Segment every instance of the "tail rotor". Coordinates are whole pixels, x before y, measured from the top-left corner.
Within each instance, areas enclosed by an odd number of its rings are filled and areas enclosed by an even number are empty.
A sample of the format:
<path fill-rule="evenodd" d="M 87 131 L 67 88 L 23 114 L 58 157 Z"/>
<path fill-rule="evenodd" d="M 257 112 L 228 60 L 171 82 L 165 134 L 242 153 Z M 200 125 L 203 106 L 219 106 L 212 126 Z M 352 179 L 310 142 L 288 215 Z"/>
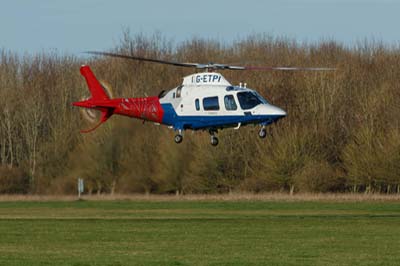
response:
<path fill-rule="evenodd" d="M 84 119 L 91 124 L 97 123 L 92 129 L 80 131 L 84 133 L 90 132 L 94 130 L 107 120 L 113 113 L 116 106 L 112 100 L 112 91 L 111 87 L 108 83 L 104 82 L 99 82 L 91 70 L 89 66 L 84 65 L 80 69 L 81 74 L 85 77 L 88 87 L 90 93 L 90 97 L 82 97 L 85 98 L 78 102 L 74 102 L 73 105 L 78 107 L 82 107 L 81 112 Z"/>
<path fill-rule="evenodd" d="M 80 112 L 84 120 L 88 122 L 91 125 L 96 125 L 101 118 L 101 116 L 102 112 L 96 109 L 85 108 L 81 108 Z M 99 82 L 102 88 L 108 97 L 111 99 L 113 98 L 113 90 L 111 85 L 107 82 L 103 80 L 100 80 Z M 81 101 L 85 101 L 89 100 L 91 96 L 86 95 L 81 98 Z"/>

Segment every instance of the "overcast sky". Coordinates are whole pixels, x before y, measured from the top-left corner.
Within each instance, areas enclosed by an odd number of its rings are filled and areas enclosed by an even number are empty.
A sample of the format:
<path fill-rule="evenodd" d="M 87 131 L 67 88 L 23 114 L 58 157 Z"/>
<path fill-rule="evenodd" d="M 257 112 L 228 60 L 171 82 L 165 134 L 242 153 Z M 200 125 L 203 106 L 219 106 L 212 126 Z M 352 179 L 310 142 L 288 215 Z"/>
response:
<path fill-rule="evenodd" d="M 61 52 L 77 53 L 88 50 L 105 50 L 113 47 L 120 39 L 124 28 L 129 28 L 132 33 L 144 33 L 150 35 L 159 30 L 163 35 L 176 43 L 194 37 L 210 38 L 228 42 L 255 33 L 266 33 L 275 36 L 284 36 L 295 39 L 300 42 L 306 41 L 311 42 L 323 39 L 333 39 L 351 45 L 366 38 L 382 41 L 388 44 L 400 44 L 400 0 L 275 0 L 268 1 L 256 0 L 149 0 L 142 1 L 124 0 L 3 0 L 0 7 L 0 47 L 19 52 L 35 52 L 55 49 Z"/>

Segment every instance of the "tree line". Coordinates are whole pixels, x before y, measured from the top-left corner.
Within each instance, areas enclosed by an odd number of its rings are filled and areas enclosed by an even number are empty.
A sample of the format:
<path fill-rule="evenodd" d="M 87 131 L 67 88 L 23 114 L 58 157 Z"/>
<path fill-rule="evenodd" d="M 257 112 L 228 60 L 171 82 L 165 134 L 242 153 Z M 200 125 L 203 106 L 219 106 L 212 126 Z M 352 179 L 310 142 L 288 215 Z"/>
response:
<path fill-rule="evenodd" d="M 351 47 L 332 41 L 323 41 L 316 43 L 299 43 L 294 40 L 263 35 L 252 35 L 229 44 L 216 41 L 195 38 L 176 44 L 160 35 L 149 36 L 124 34 L 120 42 L 112 51 L 154 58 L 187 62 L 212 62 L 251 65 L 334 67 L 334 72 L 300 72 L 220 71 L 233 84 L 245 82 L 274 104 L 287 111 L 288 116 L 268 128 L 269 135 L 263 141 L 257 137 L 258 126 L 247 126 L 239 130 L 227 129 L 219 132 L 220 146 L 211 147 L 207 131 L 185 132 L 184 142 L 178 145 L 173 142 L 174 132 L 166 127 L 127 118 L 114 116 L 105 124 L 92 133 L 82 134 L 78 131 L 92 127 L 82 117 L 80 110 L 70 104 L 88 96 L 86 84 L 79 72 L 80 65 L 89 64 L 99 79 L 107 81 L 113 89 L 114 97 L 134 97 L 157 95 L 161 90 L 174 88 L 180 84 L 183 77 L 194 72 L 189 69 L 109 58 L 88 58 L 48 51 L 32 55 L 20 55 L 4 49 L 0 51 L 0 193 L 70 194 L 76 191 L 77 177 L 85 179 L 87 193 L 226 193 L 234 191 L 258 192 L 279 191 L 291 193 L 310 192 L 400 193 L 400 47 L 367 40 Z"/>

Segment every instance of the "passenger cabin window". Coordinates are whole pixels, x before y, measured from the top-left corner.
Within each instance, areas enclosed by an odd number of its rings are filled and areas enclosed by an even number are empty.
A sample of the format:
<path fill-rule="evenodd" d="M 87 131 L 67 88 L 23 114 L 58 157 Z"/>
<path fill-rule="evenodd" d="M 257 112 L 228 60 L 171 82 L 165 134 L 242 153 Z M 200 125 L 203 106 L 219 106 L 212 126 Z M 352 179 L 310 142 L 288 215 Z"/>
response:
<path fill-rule="evenodd" d="M 230 111 L 233 110 L 237 110 L 237 106 L 234 98 L 233 95 L 226 95 L 224 98 L 224 102 L 226 110 Z"/>
<path fill-rule="evenodd" d="M 182 85 L 178 87 L 177 86 L 176 93 L 176 98 L 180 98 L 181 97 L 181 93 L 183 86 Z"/>
<path fill-rule="evenodd" d="M 243 110 L 246 110 L 251 109 L 260 104 L 264 104 L 268 103 L 266 100 L 261 97 L 258 93 L 251 91 L 247 91 L 245 92 L 239 92 L 237 95 L 239 102 L 240 105 Z"/>
<path fill-rule="evenodd" d="M 196 99 L 195 102 L 195 107 L 198 112 L 200 110 L 200 106 L 199 99 Z"/>
<path fill-rule="evenodd" d="M 218 97 L 216 96 L 214 97 L 208 97 L 203 99 L 203 106 L 204 110 L 209 111 L 215 110 L 219 110 L 219 106 Z"/>

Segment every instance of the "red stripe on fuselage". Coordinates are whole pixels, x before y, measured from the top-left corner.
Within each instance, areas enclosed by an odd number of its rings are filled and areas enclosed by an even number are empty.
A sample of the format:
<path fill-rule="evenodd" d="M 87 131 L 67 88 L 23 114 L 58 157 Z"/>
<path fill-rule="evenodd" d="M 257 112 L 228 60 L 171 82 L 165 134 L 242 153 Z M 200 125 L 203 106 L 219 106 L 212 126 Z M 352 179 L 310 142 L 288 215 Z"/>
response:
<path fill-rule="evenodd" d="M 160 103 L 159 98 L 155 96 L 156 97 L 136 98 L 122 98 L 109 100 L 116 104 L 115 105 L 114 114 L 118 114 L 137 118 L 151 121 L 161 123 L 163 118 L 164 112 Z"/>

